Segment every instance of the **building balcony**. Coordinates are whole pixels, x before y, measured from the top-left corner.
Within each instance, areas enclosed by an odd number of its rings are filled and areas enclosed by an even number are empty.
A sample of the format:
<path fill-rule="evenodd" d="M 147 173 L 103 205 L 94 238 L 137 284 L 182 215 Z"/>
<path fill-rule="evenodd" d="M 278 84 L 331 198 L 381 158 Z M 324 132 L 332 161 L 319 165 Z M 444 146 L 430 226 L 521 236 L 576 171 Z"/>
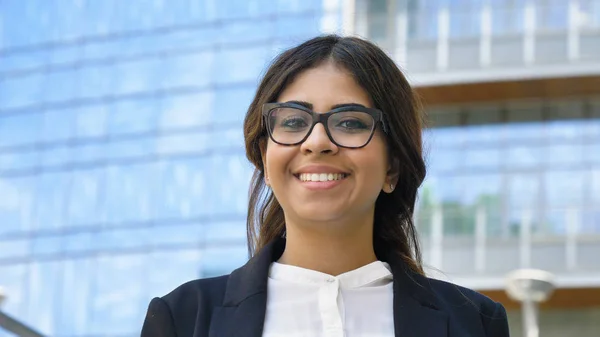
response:
<path fill-rule="evenodd" d="M 600 0 L 569 0 L 553 1 L 531 0 L 510 1 L 498 0 L 451 1 L 435 0 L 385 0 L 373 1 L 357 0 L 354 21 L 351 26 L 356 34 L 370 38 L 388 51 L 403 69 L 413 85 L 420 86 L 431 86 L 526 79 L 589 76 L 600 76 Z"/>

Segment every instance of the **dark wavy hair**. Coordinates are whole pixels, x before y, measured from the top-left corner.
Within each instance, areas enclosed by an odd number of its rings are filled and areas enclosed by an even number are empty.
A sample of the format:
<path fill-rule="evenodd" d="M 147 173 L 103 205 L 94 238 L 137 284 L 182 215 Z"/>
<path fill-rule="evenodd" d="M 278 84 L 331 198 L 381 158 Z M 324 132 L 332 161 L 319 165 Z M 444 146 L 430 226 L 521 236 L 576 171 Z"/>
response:
<path fill-rule="evenodd" d="M 385 261 L 393 254 L 400 258 L 415 272 L 423 274 L 421 255 L 415 227 L 412 218 L 418 189 L 427 174 L 423 158 L 421 133 L 423 122 L 419 101 L 405 77 L 389 56 L 373 43 L 356 37 L 341 37 L 333 34 L 314 38 L 283 52 L 275 58 L 262 79 L 244 120 L 244 133 L 247 158 L 255 167 L 250 187 L 247 220 L 247 235 L 249 255 L 252 256 L 270 242 L 282 236 L 285 232 L 284 212 L 271 190 L 265 186 L 262 154 L 269 139 L 261 115 L 262 105 L 276 101 L 286 86 L 302 71 L 330 62 L 349 71 L 357 82 L 369 95 L 375 107 L 383 111 L 389 126 L 389 132 L 384 136 L 392 166 L 400 176 L 393 193 L 380 193 L 375 204 L 373 243 L 377 257 Z"/>

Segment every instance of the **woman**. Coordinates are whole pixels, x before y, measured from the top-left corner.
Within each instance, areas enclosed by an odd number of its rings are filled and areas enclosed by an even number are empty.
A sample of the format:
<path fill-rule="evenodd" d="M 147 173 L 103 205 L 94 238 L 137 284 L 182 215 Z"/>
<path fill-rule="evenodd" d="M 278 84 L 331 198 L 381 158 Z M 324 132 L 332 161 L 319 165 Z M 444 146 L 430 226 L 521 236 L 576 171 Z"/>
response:
<path fill-rule="evenodd" d="M 421 117 L 416 98 L 407 81 L 391 59 L 375 45 L 354 37 L 323 36 L 315 38 L 282 53 L 266 72 L 245 118 L 244 127 L 247 157 L 256 167 L 251 187 L 248 215 L 248 243 L 252 257 L 247 264 L 226 276 L 189 282 L 163 297 L 151 301 L 142 331 L 142 337 L 191 336 L 382 336 L 485 336 L 508 337 L 507 317 L 502 305 L 470 290 L 424 276 L 412 217 L 417 191 L 425 176 L 421 144 Z"/>

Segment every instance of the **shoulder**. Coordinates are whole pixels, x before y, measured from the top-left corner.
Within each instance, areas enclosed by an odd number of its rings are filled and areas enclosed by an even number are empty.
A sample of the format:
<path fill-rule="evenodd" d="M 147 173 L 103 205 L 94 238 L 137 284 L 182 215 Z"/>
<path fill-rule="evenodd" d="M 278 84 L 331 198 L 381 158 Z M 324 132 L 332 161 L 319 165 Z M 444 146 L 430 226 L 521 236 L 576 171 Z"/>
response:
<path fill-rule="evenodd" d="M 208 327 L 210 323 L 210 318 L 215 307 L 221 306 L 223 299 L 229 275 L 217 277 L 193 280 L 179 286 L 164 296 L 155 298 L 150 302 L 142 330 L 142 337 L 192 336 L 197 326 L 203 326 Z"/>
<path fill-rule="evenodd" d="M 172 308 L 179 307 L 191 307 L 201 305 L 220 305 L 224 295 L 229 275 L 224 275 L 218 277 L 199 279 L 187 282 L 179 286 L 161 298 Z"/>
<path fill-rule="evenodd" d="M 509 336 L 508 327 L 508 323 L 505 309 L 501 303 L 497 302 L 482 294 L 471 289 L 441 280 L 427 278 L 429 284 L 435 296 L 438 300 L 438 304 L 455 320 L 459 323 L 473 325 L 471 324 L 482 325 L 486 336 Z"/>

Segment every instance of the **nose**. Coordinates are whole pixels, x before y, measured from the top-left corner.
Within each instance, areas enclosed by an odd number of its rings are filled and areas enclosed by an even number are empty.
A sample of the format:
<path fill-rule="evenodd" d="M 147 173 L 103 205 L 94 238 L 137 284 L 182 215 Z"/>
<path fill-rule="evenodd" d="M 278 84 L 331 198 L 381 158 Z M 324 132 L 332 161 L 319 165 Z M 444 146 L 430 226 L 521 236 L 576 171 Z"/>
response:
<path fill-rule="evenodd" d="M 320 154 L 333 154 L 338 152 L 338 148 L 331 140 L 327 134 L 324 125 L 321 123 L 316 124 L 306 140 L 301 144 L 301 150 L 303 154 L 313 153 Z"/>

